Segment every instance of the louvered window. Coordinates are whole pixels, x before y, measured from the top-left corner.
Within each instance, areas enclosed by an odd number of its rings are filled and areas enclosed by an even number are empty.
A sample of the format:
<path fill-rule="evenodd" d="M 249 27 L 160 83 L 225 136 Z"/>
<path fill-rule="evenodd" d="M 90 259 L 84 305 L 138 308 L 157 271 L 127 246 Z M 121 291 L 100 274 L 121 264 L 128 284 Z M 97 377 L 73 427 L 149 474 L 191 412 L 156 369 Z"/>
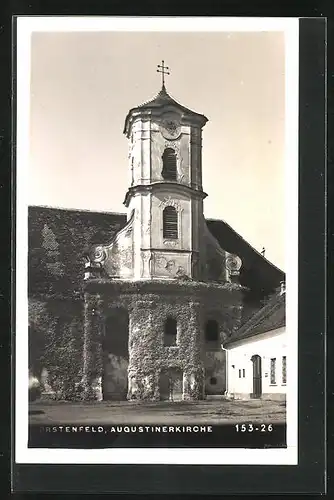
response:
<path fill-rule="evenodd" d="M 162 158 L 163 162 L 163 166 L 162 175 L 165 180 L 167 180 L 176 181 L 177 179 L 176 156 L 175 151 L 171 148 L 166 148 L 164 151 Z"/>
<path fill-rule="evenodd" d="M 164 238 L 173 239 L 177 239 L 178 237 L 178 221 L 177 212 L 175 208 L 171 206 L 168 206 L 164 209 L 163 214 L 163 236 Z"/>
<path fill-rule="evenodd" d="M 286 384 L 287 376 L 286 358 L 286 357 L 287 356 L 283 356 L 282 359 L 282 384 Z"/>
<path fill-rule="evenodd" d="M 271 358 L 270 363 L 270 383 L 271 385 L 275 385 L 276 383 L 276 358 Z"/>

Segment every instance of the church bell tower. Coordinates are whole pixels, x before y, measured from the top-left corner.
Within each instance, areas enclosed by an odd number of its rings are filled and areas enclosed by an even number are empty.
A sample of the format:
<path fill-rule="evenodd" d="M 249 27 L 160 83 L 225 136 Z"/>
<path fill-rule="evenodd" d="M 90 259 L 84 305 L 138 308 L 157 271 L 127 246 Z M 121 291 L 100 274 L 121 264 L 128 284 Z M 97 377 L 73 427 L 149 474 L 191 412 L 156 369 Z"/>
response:
<path fill-rule="evenodd" d="M 203 200 L 206 196 L 202 188 L 202 129 L 207 122 L 207 118 L 179 104 L 168 94 L 165 84 L 165 74 L 170 74 L 163 60 L 157 71 L 162 74 L 162 88 L 155 98 L 130 110 L 125 120 L 124 133 L 129 141 L 129 164 L 131 184 L 126 194 L 124 202 L 128 212 L 128 221 L 132 223 L 133 237 L 133 279 L 171 279 L 180 278 L 203 279 L 205 272 L 205 249 L 202 244 L 205 227 L 203 212 Z"/>
<path fill-rule="evenodd" d="M 171 399 L 199 400 L 204 398 L 206 380 L 218 358 L 224 366 L 224 353 L 220 349 L 231 323 L 237 326 L 241 311 L 241 289 L 237 281 L 242 260 L 224 250 L 208 229 L 203 213 L 203 201 L 206 196 L 202 187 L 202 130 L 208 120 L 204 115 L 195 112 L 178 103 L 167 92 L 164 79 L 169 70 L 163 62 L 157 67 L 162 76 L 162 88 L 154 98 L 130 110 L 125 119 L 124 132 L 129 142 L 130 185 L 123 201 L 127 209 L 127 222 L 107 243 L 93 247 L 87 257 L 85 277 L 85 308 L 83 385 L 91 390 L 94 378 L 105 380 L 110 367 L 103 368 L 103 343 L 107 340 L 118 342 L 117 323 L 108 336 L 107 329 L 108 318 L 122 310 L 128 311 L 128 339 L 124 340 L 127 352 L 123 354 L 127 372 L 111 381 L 113 387 L 126 379 L 127 399 L 148 400 Z M 220 374 L 221 384 L 219 391 L 223 394 L 225 376 Z M 210 356 L 213 348 L 216 356 Z"/>

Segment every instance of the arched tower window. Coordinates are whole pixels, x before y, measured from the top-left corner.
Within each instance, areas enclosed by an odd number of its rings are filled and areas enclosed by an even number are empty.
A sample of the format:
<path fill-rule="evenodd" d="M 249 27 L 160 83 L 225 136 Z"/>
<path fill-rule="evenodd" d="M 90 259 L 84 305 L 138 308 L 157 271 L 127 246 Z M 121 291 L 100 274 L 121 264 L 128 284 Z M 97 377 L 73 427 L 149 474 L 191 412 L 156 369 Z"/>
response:
<path fill-rule="evenodd" d="M 175 346 L 176 344 L 177 332 L 177 324 L 176 320 L 172 317 L 168 317 L 165 322 L 164 333 L 164 345 L 167 346 Z"/>
<path fill-rule="evenodd" d="M 176 156 L 175 151 L 171 148 L 166 148 L 162 156 L 163 164 L 162 175 L 165 180 L 176 181 L 177 179 L 177 175 Z"/>
<path fill-rule="evenodd" d="M 163 211 L 163 236 L 164 238 L 173 239 L 177 239 L 178 237 L 178 219 L 177 212 L 175 208 L 171 206 L 167 206 Z"/>

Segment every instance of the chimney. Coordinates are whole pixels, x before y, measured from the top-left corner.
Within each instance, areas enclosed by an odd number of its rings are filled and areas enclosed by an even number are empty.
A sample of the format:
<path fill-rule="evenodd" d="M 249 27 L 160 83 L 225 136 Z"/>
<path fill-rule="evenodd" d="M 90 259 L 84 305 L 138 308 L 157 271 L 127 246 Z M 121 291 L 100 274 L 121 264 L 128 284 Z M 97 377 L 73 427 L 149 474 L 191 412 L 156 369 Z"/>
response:
<path fill-rule="evenodd" d="M 280 284 L 280 295 L 283 295 L 284 294 L 286 290 L 285 281 L 281 281 Z"/>

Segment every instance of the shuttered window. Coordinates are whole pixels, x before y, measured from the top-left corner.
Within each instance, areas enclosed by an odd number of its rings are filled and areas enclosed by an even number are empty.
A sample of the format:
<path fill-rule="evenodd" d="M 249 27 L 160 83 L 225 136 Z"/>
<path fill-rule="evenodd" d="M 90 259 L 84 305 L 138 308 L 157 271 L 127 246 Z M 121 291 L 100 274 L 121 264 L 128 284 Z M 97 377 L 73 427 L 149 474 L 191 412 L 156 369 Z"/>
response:
<path fill-rule="evenodd" d="M 162 158 L 163 162 L 163 166 L 162 175 L 165 180 L 167 180 L 176 181 L 177 179 L 176 156 L 175 151 L 171 148 L 166 148 L 164 151 Z"/>
<path fill-rule="evenodd" d="M 276 383 L 276 358 L 271 358 L 270 363 L 270 383 L 271 385 L 275 385 Z"/>
<path fill-rule="evenodd" d="M 286 356 L 283 356 L 282 359 L 282 384 L 286 384 L 287 377 L 286 364 Z"/>
<path fill-rule="evenodd" d="M 163 237 L 169 239 L 177 239 L 178 237 L 178 221 L 177 212 L 175 208 L 171 206 L 168 206 L 164 209 L 163 214 Z"/>

